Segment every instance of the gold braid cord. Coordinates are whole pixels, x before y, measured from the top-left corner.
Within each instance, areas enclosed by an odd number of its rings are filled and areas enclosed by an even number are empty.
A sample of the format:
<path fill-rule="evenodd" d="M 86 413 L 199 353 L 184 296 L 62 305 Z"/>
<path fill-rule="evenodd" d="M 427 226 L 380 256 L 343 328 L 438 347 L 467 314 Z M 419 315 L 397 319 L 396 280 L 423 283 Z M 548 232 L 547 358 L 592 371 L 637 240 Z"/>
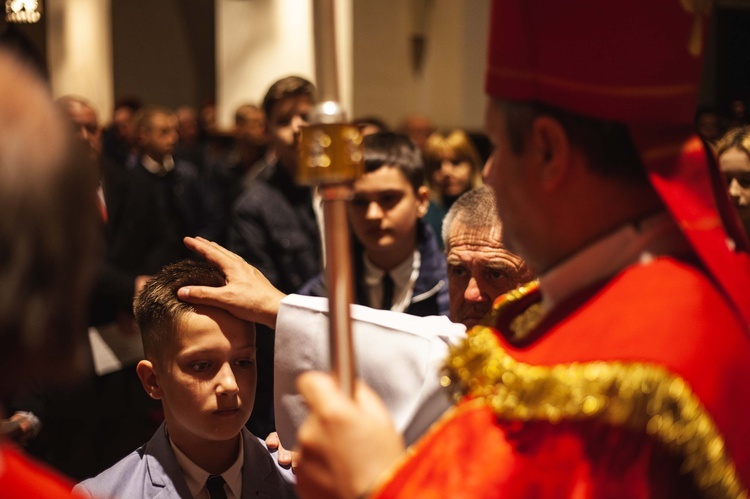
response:
<path fill-rule="evenodd" d="M 623 426 L 646 432 L 683 457 L 682 471 L 694 475 L 697 484 L 709 497 L 748 497 L 725 448 L 724 441 L 712 419 L 683 379 L 658 366 L 642 363 L 598 362 L 562 364 L 549 367 L 534 366 L 515 361 L 500 346 L 493 329 L 477 325 L 463 344 L 454 348 L 449 359 L 442 385 L 450 387 L 456 400 L 469 396 L 485 400 L 501 419 L 522 421 L 543 420 L 551 422 L 596 418 L 614 426 Z"/>

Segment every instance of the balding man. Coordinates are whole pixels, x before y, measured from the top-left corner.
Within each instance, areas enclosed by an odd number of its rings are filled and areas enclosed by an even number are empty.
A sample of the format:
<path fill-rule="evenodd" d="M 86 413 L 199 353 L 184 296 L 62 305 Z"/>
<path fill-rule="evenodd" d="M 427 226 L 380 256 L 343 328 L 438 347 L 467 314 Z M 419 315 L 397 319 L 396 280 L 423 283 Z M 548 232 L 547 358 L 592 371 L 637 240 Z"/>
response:
<path fill-rule="evenodd" d="M 450 304 L 450 320 L 465 325 L 468 330 L 480 322 L 490 310 L 492 304 L 497 297 L 531 280 L 534 276 L 531 268 L 517 255 L 509 251 L 502 243 L 502 224 L 495 209 L 494 195 L 488 186 L 481 186 L 461 196 L 450 209 L 443 222 L 443 240 L 446 251 Z"/>

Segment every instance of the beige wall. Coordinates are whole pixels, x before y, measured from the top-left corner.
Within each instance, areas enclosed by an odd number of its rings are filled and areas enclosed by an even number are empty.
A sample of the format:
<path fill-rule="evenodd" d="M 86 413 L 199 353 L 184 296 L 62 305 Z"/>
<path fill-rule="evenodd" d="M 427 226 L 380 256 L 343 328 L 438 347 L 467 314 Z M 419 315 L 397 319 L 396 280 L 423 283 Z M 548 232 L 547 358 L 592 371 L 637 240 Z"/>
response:
<path fill-rule="evenodd" d="M 408 113 L 417 112 L 431 116 L 439 126 L 481 129 L 484 101 L 482 86 L 485 61 L 490 0 L 336 0 L 341 101 L 352 116 L 378 115 L 395 127 Z M 217 62 L 217 92 L 220 123 L 229 127 L 235 107 L 246 102 L 258 103 L 271 83 L 281 77 L 295 73 L 314 81 L 310 0 L 216 0 Z M 416 29 L 423 29 L 427 40 L 423 71 L 417 74 L 412 68 L 410 37 Z"/>
<path fill-rule="evenodd" d="M 314 60 L 312 40 L 311 0 L 256 0 L 252 1 L 216 0 L 217 99 L 219 123 L 225 127 L 230 125 L 235 108 L 244 103 L 259 103 L 270 85 L 279 78 L 293 74 L 301 76 L 314 81 Z M 340 91 L 342 104 L 350 110 L 351 82 L 351 0 L 335 0 L 337 12 L 337 24 Z"/>
<path fill-rule="evenodd" d="M 47 54 L 54 97 L 70 94 L 80 95 L 92 101 L 98 109 L 100 121 L 105 122 L 110 118 L 113 104 L 113 87 L 110 9 L 110 0 L 47 0 L 43 15 L 47 16 Z"/>
<path fill-rule="evenodd" d="M 416 112 L 430 116 L 441 127 L 458 126 L 473 129 L 481 129 L 484 103 L 483 85 L 490 0 L 354 0 L 353 18 L 354 34 L 353 46 L 354 56 L 353 104 L 355 115 L 379 115 L 394 127 L 408 114 Z M 420 28 L 415 13 L 426 10 L 427 15 L 424 30 L 426 45 L 423 70 L 419 73 L 412 68 L 410 39 L 413 31 Z"/>
<path fill-rule="evenodd" d="M 441 127 L 459 126 L 474 129 L 481 128 L 484 101 L 482 84 L 485 61 L 489 0 L 336 0 L 341 101 L 354 117 L 376 114 L 395 127 L 408 113 L 417 112 L 430 116 Z M 178 0 L 160 1 L 155 17 L 174 21 L 161 23 L 163 42 L 145 44 L 152 49 L 123 49 L 138 44 L 137 29 L 127 34 L 136 40 L 118 40 L 120 69 L 114 73 L 109 15 L 111 0 L 48 0 L 46 10 L 48 18 L 48 53 L 55 94 L 78 93 L 93 100 L 107 120 L 114 94 L 113 78 L 117 78 L 117 92 L 139 94 L 148 102 L 177 105 L 205 99 L 206 85 L 201 83 L 207 72 L 195 61 L 209 58 L 190 58 L 196 47 L 191 47 L 199 30 L 185 27 L 197 24 L 180 11 Z M 297 74 L 314 80 L 310 0 L 215 0 L 215 34 L 216 94 L 220 124 L 230 126 L 235 108 L 245 102 L 258 103 L 271 83 L 284 75 Z M 410 37 L 417 28 L 423 30 L 427 43 L 422 72 L 412 69 Z M 122 9 L 152 0 L 118 0 L 117 33 L 121 33 L 123 24 L 134 24 L 122 12 L 146 12 L 141 8 Z M 163 58 L 156 58 L 156 46 L 162 51 L 171 50 L 169 70 L 155 79 L 154 67 L 164 69 Z"/>

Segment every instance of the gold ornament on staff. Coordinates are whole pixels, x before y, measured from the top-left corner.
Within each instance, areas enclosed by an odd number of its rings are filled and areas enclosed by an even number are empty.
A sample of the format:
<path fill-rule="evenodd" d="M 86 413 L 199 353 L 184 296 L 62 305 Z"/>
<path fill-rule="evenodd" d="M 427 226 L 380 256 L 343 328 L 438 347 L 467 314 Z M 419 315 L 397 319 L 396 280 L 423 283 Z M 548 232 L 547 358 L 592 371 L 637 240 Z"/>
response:
<path fill-rule="evenodd" d="M 352 193 L 351 183 L 362 174 L 363 166 L 362 137 L 357 127 L 346 123 L 345 113 L 339 102 L 333 0 L 313 0 L 313 18 L 316 78 L 318 93 L 318 101 L 310 116 L 310 126 L 302 129 L 300 140 L 300 154 L 297 179 L 300 184 L 318 186 L 323 201 L 324 229 L 324 240 L 326 252 L 326 276 L 329 301 L 331 367 L 343 392 L 352 396 L 356 377 L 349 307 L 353 298 L 352 274 L 349 227 L 346 212 L 346 204 Z"/>

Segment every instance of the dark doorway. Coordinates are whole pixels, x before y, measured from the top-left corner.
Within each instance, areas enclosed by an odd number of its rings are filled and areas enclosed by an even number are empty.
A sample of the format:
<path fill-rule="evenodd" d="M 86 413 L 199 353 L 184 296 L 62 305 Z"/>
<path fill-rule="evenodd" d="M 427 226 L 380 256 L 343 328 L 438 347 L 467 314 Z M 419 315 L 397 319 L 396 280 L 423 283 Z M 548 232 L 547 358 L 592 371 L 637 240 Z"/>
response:
<path fill-rule="evenodd" d="M 726 116 L 730 116 L 732 101 L 738 99 L 743 101 L 747 110 L 750 105 L 750 2 L 732 2 L 732 6 L 717 7 L 717 43 L 716 47 L 717 77 L 717 100 L 718 110 Z"/>

